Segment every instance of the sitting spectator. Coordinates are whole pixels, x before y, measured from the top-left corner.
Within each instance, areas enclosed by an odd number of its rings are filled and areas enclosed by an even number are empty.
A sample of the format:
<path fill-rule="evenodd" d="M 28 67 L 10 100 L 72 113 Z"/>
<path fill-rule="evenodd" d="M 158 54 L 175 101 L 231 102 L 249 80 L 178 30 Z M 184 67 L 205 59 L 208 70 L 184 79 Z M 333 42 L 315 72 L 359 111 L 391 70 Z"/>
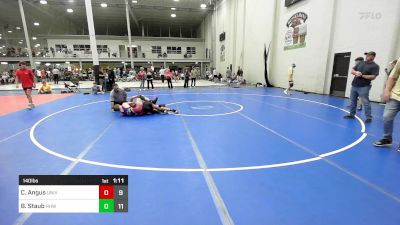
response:
<path fill-rule="evenodd" d="M 91 87 L 92 91 L 92 94 L 96 95 L 99 94 L 104 94 L 103 90 L 102 92 L 102 87 L 101 85 L 97 85 L 96 81 L 95 83 L 94 81 L 92 88 Z"/>
<path fill-rule="evenodd" d="M 1 79 L 1 84 L 6 84 L 7 83 L 8 85 L 9 81 L 9 76 L 7 72 L 3 72 Z"/>
<path fill-rule="evenodd" d="M 38 93 L 39 94 L 50 94 L 52 93 L 52 89 L 50 85 L 44 80 L 42 82 L 42 86 L 39 88 Z"/>

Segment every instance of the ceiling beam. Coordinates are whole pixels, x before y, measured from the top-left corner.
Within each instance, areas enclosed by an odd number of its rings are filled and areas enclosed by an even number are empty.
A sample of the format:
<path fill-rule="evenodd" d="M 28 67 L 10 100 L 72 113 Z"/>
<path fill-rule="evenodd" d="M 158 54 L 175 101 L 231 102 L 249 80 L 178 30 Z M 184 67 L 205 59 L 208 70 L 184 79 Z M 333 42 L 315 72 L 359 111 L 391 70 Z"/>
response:
<path fill-rule="evenodd" d="M 133 12 L 132 8 L 130 6 L 129 8 L 129 13 L 136 25 L 138 33 L 139 31 L 140 33 L 140 26 L 138 21 L 136 17 Z"/>

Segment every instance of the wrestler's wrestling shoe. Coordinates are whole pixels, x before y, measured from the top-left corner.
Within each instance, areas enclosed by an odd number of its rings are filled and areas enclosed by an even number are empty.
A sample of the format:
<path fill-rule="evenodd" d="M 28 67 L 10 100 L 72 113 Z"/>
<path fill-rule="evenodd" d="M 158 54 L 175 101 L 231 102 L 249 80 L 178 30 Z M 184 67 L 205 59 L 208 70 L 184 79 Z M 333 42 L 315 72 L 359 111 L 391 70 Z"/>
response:
<path fill-rule="evenodd" d="M 179 114 L 179 112 L 177 110 L 173 109 L 169 110 L 169 113 L 172 114 Z"/>
<path fill-rule="evenodd" d="M 157 97 L 154 99 L 150 101 L 154 104 L 156 104 L 158 100 L 158 97 Z"/>

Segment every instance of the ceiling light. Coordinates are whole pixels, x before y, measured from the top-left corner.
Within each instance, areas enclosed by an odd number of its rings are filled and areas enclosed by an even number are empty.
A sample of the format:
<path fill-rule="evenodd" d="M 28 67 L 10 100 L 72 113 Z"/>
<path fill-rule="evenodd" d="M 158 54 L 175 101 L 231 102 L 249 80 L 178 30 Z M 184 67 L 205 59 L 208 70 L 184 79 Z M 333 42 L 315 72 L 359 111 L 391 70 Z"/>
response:
<path fill-rule="evenodd" d="M 171 8 L 171 10 L 176 10 L 176 8 Z"/>
<path fill-rule="evenodd" d="M 41 45 L 39 44 L 34 45 L 37 47 L 38 47 Z"/>
<path fill-rule="evenodd" d="M 171 14 L 171 17 L 175 18 L 176 16 L 176 14 Z"/>
<path fill-rule="evenodd" d="M 22 28 L 18 26 L 17 25 L 16 29 L 19 30 Z"/>
<path fill-rule="evenodd" d="M 12 33 L 12 30 L 8 30 L 8 33 Z"/>
<path fill-rule="evenodd" d="M 125 62 L 120 62 L 123 64 L 125 64 Z"/>
<path fill-rule="evenodd" d="M 37 26 L 41 25 L 37 22 L 32 23 L 35 25 L 33 26 Z"/>
<path fill-rule="evenodd" d="M 32 37 L 32 40 L 37 40 L 37 37 Z"/>
<path fill-rule="evenodd" d="M 204 4 L 202 4 L 199 6 L 203 9 L 207 8 L 207 5 L 203 3 Z"/>
<path fill-rule="evenodd" d="M 101 5 L 100 3 L 101 7 L 105 8 L 105 7 L 109 6 L 105 3 L 101 3 Z"/>
<path fill-rule="evenodd" d="M 73 9 L 68 8 L 67 11 L 68 13 L 72 13 L 73 11 Z"/>
<path fill-rule="evenodd" d="M 2 39 L 1 35 L 0 37 L 0 41 Z"/>
<path fill-rule="evenodd" d="M 70 62 L 68 61 L 66 61 L 65 64 L 70 64 Z"/>
<path fill-rule="evenodd" d="M 4 45 L 1 47 L 5 48 L 7 46 Z"/>
<path fill-rule="evenodd" d="M 3 56 L 5 56 L 7 55 L 3 53 Z"/>
<path fill-rule="evenodd" d="M 22 44 L 21 40 L 20 42 L 17 43 Z"/>
<path fill-rule="evenodd" d="M 35 62 L 35 64 L 41 64 L 41 62 Z"/>
<path fill-rule="evenodd" d="M 179 0 L 174 0 L 175 2 L 179 2 Z"/>
<path fill-rule="evenodd" d="M 44 4 L 43 5 L 47 4 L 47 1 L 45 0 L 40 0 L 40 4 Z"/>
<path fill-rule="evenodd" d="M 132 0 L 132 4 L 133 3 L 135 4 L 139 2 L 136 0 Z"/>
<path fill-rule="evenodd" d="M 2 65 L 7 65 L 9 63 L 7 62 L 1 62 Z"/>

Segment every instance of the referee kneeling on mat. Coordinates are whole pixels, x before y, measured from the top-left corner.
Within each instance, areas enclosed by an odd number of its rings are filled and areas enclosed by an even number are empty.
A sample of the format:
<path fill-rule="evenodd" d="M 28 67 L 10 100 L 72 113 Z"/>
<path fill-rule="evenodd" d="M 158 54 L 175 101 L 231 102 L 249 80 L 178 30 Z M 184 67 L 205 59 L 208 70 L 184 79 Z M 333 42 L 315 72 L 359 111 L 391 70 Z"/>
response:
<path fill-rule="evenodd" d="M 126 91 L 120 88 L 119 87 L 117 83 L 113 84 L 113 88 L 110 94 L 111 109 L 113 112 L 118 111 L 119 111 L 119 106 L 122 105 L 123 102 L 127 102 L 127 95 Z"/>

